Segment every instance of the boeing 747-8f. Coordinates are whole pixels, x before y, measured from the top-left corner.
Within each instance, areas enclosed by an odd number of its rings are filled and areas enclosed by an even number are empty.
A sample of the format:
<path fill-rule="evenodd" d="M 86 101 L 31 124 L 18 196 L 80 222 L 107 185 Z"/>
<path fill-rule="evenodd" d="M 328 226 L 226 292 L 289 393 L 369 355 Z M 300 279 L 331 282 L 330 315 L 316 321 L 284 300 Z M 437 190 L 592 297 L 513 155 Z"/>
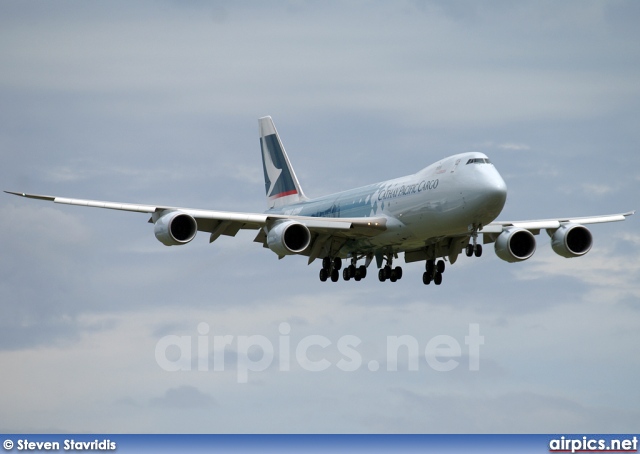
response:
<path fill-rule="evenodd" d="M 263 213 L 244 213 L 75 199 L 5 191 L 15 195 L 65 204 L 146 213 L 150 214 L 156 238 L 166 246 L 184 245 L 192 241 L 198 231 L 210 233 L 209 241 L 213 242 L 222 235 L 235 236 L 240 229 L 258 230 L 254 241 L 271 250 L 280 258 L 290 255 L 308 256 L 308 263 L 321 258 L 320 281 L 339 281 L 341 269 L 343 279 L 359 281 L 366 277 L 368 268 L 375 258 L 379 280 L 395 282 L 403 277 L 402 268 L 393 264 L 402 252 L 406 263 L 424 261 L 423 283 L 441 285 L 446 261 L 454 264 L 462 251 L 468 256 L 481 257 L 483 244 L 493 243 L 497 256 L 508 263 L 528 260 L 536 250 L 536 235 L 545 230 L 551 238 L 551 246 L 556 253 L 567 258 L 583 256 L 592 248 L 592 235 L 584 225 L 624 220 L 634 212 L 601 216 L 510 222 L 495 222 L 505 204 L 508 190 L 503 179 L 484 153 L 473 152 L 458 154 L 443 159 L 414 174 L 310 200 L 305 196 L 270 116 L 258 119 L 268 210 Z M 482 245 L 477 239 L 482 234 Z"/>

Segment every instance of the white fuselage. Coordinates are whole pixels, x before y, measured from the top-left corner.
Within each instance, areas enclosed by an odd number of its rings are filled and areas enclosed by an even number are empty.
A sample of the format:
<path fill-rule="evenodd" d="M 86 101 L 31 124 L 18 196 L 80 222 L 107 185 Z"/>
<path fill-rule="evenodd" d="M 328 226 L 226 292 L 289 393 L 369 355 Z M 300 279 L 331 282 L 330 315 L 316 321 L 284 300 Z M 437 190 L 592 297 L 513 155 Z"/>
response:
<path fill-rule="evenodd" d="M 346 246 L 345 252 L 352 250 L 378 249 L 384 247 L 401 250 L 423 247 L 427 241 L 447 236 L 468 234 L 473 228 L 488 224 L 499 215 L 506 201 L 507 190 L 505 182 L 484 154 L 474 152 L 455 155 L 441 160 L 412 175 L 382 182 L 286 206 L 267 213 L 320 217 L 363 217 L 384 216 L 388 219 L 386 231 L 378 236 L 361 240 Z"/>

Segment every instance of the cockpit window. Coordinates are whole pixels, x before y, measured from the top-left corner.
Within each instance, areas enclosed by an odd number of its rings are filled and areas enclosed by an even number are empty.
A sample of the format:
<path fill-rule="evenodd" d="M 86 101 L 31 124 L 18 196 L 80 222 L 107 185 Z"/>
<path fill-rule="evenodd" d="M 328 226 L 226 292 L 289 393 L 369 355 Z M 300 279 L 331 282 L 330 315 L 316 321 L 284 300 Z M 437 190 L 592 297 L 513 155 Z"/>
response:
<path fill-rule="evenodd" d="M 491 164 L 490 160 L 486 158 L 471 158 L 473 159 L 469 159 L 466 164 L 468 165 L 471 164 Z"/>

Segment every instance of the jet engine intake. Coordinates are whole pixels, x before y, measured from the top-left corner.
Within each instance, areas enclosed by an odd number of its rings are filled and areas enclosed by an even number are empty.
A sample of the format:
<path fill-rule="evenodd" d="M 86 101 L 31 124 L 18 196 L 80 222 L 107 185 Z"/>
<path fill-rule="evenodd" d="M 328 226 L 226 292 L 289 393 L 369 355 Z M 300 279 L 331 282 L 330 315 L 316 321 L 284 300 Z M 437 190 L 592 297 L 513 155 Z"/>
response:
<path fill-rule="evenodd" d="M 276 222 L 271 228 L 267 235 L 267 246 L 274 252 L 280 256 L 296 254 L 300 253 L 306 249 L 310 244 L 311 236 L 309 229 L 303 224 L 293 221 L 284 220 Z"/>
<path fill-rule="evenodd" d="M 497 237 L 495 244 L 495 251 L 497 256 L 503 260 L 511 263 L 523 261 L 528 259 L 535 253 L 536 247 L 536 241 L 534 236 L 529 230 L 513 227 L 505 230 Z"/>
<path fill-rule="evenodd" d="M 183 245 L 193 240 L 197 232 L 197 222 L 191 215 L 177 211 L 173 211 L 163 215 L 155 222 L 154 231 L 156 238 L 166 246 Z"/>
<path fill-rule="evenodd" d="M 591 248 L 593 242 L 591 232 L 584 226 L 576 224 L 564 224 L 551 235 L 551 244 L 553 249 L 557 254 L 566 258 L 578 257 L 587 253 Z"/>

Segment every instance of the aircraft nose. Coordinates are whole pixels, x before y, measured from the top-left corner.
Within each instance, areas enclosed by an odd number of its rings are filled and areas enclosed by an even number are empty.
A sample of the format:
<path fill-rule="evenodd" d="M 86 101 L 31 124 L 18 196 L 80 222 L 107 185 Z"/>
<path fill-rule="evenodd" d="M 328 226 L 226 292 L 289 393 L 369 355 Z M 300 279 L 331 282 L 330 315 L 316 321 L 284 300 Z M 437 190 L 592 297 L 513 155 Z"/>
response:
<path fill-rule="evenodd" d="M 485 195 L 485 199 L 488 205 L 494 208 L 499 213 L 505 205 L 507 196 L 507 187 L 504 180 L 496 170 L 486 177 Z"/>
<path fill-rule="evenodd" d="M 490 222 L 498 216 L 502 210 L 506 202 L 507 194 L 507 187 L 505 182 L 496 169 L 492 166 L 487 166 L 477 170 L 475 181 L 466 197 L 467 201 L 474 210 L 474 215 L 483 220 L 483 223 Z"/>

